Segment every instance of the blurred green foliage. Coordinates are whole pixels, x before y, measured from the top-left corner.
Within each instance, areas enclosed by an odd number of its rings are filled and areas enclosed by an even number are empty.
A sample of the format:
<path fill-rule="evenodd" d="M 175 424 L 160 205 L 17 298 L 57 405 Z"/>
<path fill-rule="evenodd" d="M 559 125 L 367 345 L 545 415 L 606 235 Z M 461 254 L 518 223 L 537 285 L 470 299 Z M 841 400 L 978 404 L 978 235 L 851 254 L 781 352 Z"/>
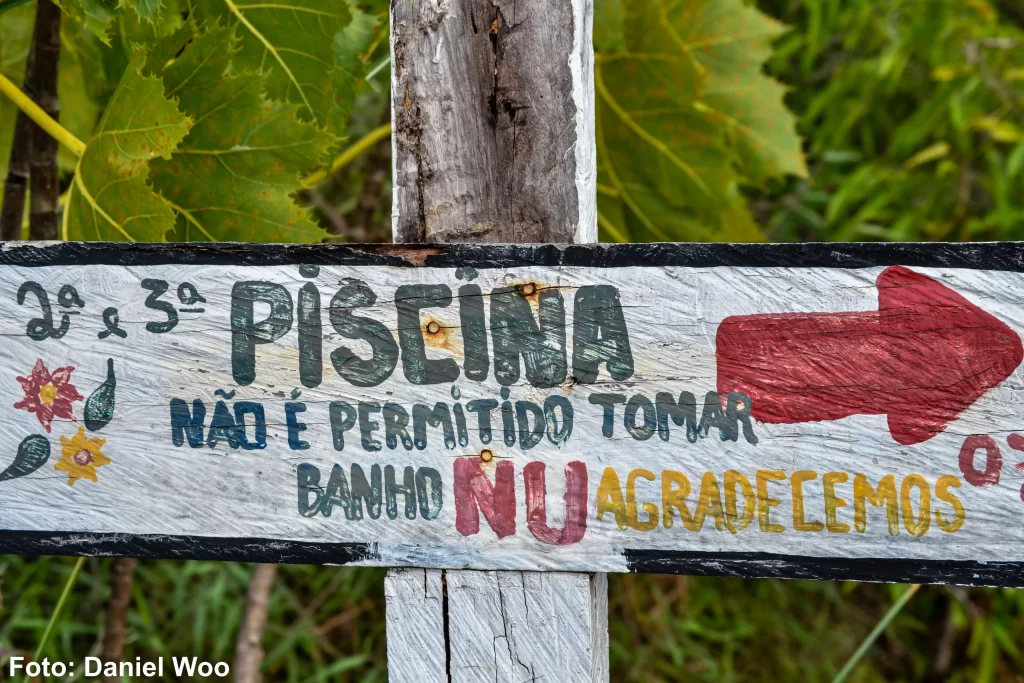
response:
<path fill-rule="evenodd" d="M 810 581 L 750 580 L 666 576 L 612 575 L 609 589 L 612 680 L 657 683 L 773 683 L 797 681 L 828 683 L 906 586 Z M 1024 674 L 1024 590 L 924 586 L 900 614 L 850 678 L 851 683 L 1022 683 Z M 266 652 L 264 681 L 296 683 L 315 681 L 386 681 L 383 569 L 281 566 L 271 597 L 263 644 Z M 194 561 L 140 561 L 128 621 L 125 659 L 192 656 L 231 662 L 250 571 L 248 565 Z M 0 557 L 0 591 L 3 597 L 0 630 L 2 653 L 32 653 L 74 564 L 72 559 Z M 88 559 L 45 654 L 52 660 L 83 662 L 85 656 L 99 654 L 110 587 L 111 560 Z"/>
<path fill-rule="evenodd" d="M 1018 240 L 1024 238 L 1024 18 L 1016 0 L 997 6 L 984 0 L 761 0 L 760 7 L 795 28 L 778 42 L 768 69 L 791 88 L 787 103 L 799 117 L 799 131 L 805 138 L 811 179 L 787 181 L 754 193 L 754 210 L 770 238 L 781 241 L 938 240 Z"/>

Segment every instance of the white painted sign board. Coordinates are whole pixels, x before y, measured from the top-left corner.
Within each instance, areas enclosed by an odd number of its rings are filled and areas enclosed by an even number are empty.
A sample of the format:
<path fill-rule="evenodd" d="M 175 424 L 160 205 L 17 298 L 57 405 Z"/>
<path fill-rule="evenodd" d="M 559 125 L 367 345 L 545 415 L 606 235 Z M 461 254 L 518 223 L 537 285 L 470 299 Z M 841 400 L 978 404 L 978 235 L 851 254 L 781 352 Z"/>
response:
<path fill-rule="evenodd" d="M 579 571 L 635 571 L 1024 585 L 1024 349 L 1024 245 L 939 245 L 310 246 L 7 244 L 0 251 L 0 552 L 178 557 L 423 567 Z"/>

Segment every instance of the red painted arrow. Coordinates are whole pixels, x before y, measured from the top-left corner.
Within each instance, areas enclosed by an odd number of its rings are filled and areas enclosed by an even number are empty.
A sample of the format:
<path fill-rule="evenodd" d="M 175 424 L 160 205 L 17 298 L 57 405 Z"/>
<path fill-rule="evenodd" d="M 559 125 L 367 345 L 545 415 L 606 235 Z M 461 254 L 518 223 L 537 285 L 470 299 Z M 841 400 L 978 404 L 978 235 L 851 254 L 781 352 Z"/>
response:
<path fill-rule="evenodd" d="M 882 271 L 877 280 L 879 307 L 878 312 L 792 313 L 728 317 L 717 329 L 718 393 L 742 391 L 751 397 L 753 417 L 765 423 L 784 424 L 833 420 L 860 414 L 887 414 L 890 433 L 899 444 L 910 445 L 931 439 L 983 395 L 1006 379 L 1021 363 L 1024 353 L 1020 337 L 1009 327 L 941 283 L 903 267 L 894 266 Z"/>

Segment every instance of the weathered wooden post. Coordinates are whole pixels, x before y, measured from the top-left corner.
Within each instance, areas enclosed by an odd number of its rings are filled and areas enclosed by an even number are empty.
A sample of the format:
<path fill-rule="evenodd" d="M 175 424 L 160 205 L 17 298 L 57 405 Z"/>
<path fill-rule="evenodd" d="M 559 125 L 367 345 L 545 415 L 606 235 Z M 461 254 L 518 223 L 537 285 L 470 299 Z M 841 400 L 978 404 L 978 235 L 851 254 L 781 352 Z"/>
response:
<path fill-rule="evenodd" d="M 394 130 L 394 242 L 581 243 L 596 242 L 596 161 L 591 0 L 412 0 L 392 3 L 392 107 Z M 386 581 L 389 672 L 391 683 L 553 680 L 567 682 L 608 681 L 607 578 L 605 574 L 392 569 Z"/>

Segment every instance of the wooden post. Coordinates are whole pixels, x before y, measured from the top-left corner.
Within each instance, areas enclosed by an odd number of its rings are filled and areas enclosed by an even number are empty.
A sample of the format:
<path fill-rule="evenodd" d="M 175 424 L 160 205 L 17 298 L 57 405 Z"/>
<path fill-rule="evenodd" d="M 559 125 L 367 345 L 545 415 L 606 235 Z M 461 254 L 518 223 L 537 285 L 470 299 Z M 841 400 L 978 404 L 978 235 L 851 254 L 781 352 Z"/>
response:
<path fill-rule="evenodd" d="M 392 108 L 394 127 L 394 237 L 396 242 L 528 242 L 587 243 L 596 241 L 596 157 L 592 33 L 593 0 L 405 0 L 392 6 Z"/>
<path fill-rule="evenodd" d="M 392 4 L 394 195 L 393 229 L 395 242 L 441 242 L 584 243 L 596 241 L 596 160 L 592 33 L 593 0 L 405 0 Z M 386 578 L 389 678 L 394 683 L 551 680 L 566 683 L 608 681 L 607 576 L 596 574 L 395 569 Z"/>

